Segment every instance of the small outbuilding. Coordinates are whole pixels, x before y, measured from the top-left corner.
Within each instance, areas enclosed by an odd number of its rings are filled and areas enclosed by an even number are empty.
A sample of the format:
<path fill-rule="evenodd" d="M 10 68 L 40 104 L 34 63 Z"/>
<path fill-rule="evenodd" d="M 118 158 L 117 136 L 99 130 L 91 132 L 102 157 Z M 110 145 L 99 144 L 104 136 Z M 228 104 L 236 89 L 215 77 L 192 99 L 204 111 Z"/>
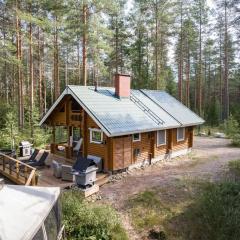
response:
<path fill-rule="evenodd" d="M 166 158 L 173 157 L 188 153 L 191 149 L 193 145 L 193 130 L 195 126 L 203 123 L 205 121 L 173 97 L 164 91 L 150 90 L 136 90 L 130 89 L 130 76 L 117 74 L 115 77 L 115 87 L 78 86 L 68 85 L 40 122 L 41 126 L 45 124 L 52 128 L 52 133 L 51 152 L 57 154 L 63 155 L 67 158 L 75 160 L 77 150 L 85 157 L 90 155 L 102 158 L 103 170 L 106 172 L 119 170 L 151 163 Z"/>

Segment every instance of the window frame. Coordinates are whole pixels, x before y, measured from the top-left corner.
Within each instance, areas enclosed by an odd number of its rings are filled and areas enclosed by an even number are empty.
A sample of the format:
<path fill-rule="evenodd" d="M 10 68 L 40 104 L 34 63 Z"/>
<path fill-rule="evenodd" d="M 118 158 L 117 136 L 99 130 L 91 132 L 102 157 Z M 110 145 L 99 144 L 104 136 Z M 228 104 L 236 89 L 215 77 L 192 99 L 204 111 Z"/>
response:
<path fill-rule="evenodd" d="M 183 127 L 179 127 L 181 128 L 177 128 L 177 142 L 180 142 L 185 140 L 185 128 Z M 179 129 L 182 129 L 183 131 L 183 137 L 181 138 L 179 138 Z"/>
<path fill-rule="evenodd" d="M 157 133 L 157 147 L 166 145 L 166 141 L 167 143 L 166 138 L 166 130 L 158 130 Z M 164 143 L 159 143 L 159 137 L 158 137 L 160 132 L 164 132 Z"/>
<path fill-rule="evenodd" d="M 133 134 L 132 135 L 132 141 L 135 142 L 140 142 L 141 140 L 141 133 L 135 133 Z M 137 134 L 138 134 L 139 138 L 138 139 L 134 139 L 134 135 Z"/>
<path fill-rule="evenodd" d="M 90 143 L 101 144 L 103 143 L 103 131 L 100 129 L 93 128 L 89 128 L 90 132 Z M 93 140 L 92 136 L 93 132 L 96 132 L 101 133 L 101 139 L 102 140 L 98 141 Z"/>

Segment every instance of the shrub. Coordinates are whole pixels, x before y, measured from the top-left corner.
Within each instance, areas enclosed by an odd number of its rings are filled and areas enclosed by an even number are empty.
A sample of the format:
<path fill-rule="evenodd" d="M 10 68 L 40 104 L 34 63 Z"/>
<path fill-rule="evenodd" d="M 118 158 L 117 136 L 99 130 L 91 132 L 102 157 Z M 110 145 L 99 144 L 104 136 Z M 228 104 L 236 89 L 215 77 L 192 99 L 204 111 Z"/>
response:
<path fill-rule="evenodd" d="M 228 163 L 229 170 L 237 177 L 240 177 L 240 159 L 236 160 L 233 160 Z"/>
<path fill-rule="evenodd" d="M 233 146 L 239 147 L 240 145 L 240 133 L 235 133 L 232 137 L 232 138 L 231 142 Z"/>
<path fill-rule="evenodd" d="M 88 203 L 82 199 L 78 191 L 71 191 L 64 192 L 62 196 L 63 220 L 66 229 L 67 239 L 72 240 L 108 240 L 127 240 L 128 238 L 124 229 L 121 224 L 118 216 L 114 209 L 109 206 L 105 205 L 99 205 L 92 203 Z"/>
<path fill-rule="evenodd" d="M 239 124 L 237 120 L 231 115 L 230 115 L 228 119 L 228 121 L 227 119 L 224 123 L 224 127 L 223 125 L 225 133 L 228 137 L 232 138 L 235 134 L 239 132 Z"/>
<path fill-rule="evenodd" d="M 189 227 L 186 233 L 188 239 L 197 239 L 201 240 L 210 239 L 224 240 L 226 239 L 231 240 L 235 240 L 239 239 L 240 233 L 240 183 L 225 182 L 218 184 L 208 184 L 201 195 L 196 201 L 185 213 L 184 219 L 189 223 L 188 225 Z"/>

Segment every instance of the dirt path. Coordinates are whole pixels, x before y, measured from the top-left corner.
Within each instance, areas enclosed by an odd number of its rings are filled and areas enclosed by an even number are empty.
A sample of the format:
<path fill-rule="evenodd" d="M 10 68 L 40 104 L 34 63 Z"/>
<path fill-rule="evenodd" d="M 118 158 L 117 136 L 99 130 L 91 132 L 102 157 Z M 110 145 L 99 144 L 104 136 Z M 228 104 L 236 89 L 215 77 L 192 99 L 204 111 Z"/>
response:
<path fill-rule="evenodd" d="M 156 164 L 148 167 L 143 170 L 138 169 L 133 171 L 124 178 L 116 182 L 107 184 L 101 188 L 101 194 L 103 201 L 110 203 L 116 208 L 120 210 L 123 206 L 124 201 L 132 195 L 136 194 L 149 188 L 157 187 L 170 184 L 174 180 L 188 177 L 197 178 L 209 178 L 213 180 L 218 180 L 226 167 L 228 161 L 240 158 L 240 148 L 229 147 L 230 141 L 226 139 L 211 138 L 203 137 L 195 137 L 195 145 L 191 155 L 177 158 Z"/>

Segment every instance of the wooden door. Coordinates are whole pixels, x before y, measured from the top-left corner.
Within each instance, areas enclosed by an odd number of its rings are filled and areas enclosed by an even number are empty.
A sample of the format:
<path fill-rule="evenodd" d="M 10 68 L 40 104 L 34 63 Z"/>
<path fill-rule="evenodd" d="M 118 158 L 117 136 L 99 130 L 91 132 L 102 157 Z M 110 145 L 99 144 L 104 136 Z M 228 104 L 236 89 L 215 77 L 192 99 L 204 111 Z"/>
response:
<path fill-rule="evenodd" d="M 132 144 L 131 146 L 132 141 L 132 137 L 131 136 L 129 137 L 124 137 L 123 140 L 123 164 L 124 168 L 127 168 L 130 164 L 131 166 L 132 150 Z"/>
<path fill-rule="evenodd" d="M 126 168 L 131 164 L 132 154 L 131 140 L 132 140 L 131 136 L 128 136 L 124 137 L 114 138 L 113 145 L 113 170 L 117 170 Z"/>

